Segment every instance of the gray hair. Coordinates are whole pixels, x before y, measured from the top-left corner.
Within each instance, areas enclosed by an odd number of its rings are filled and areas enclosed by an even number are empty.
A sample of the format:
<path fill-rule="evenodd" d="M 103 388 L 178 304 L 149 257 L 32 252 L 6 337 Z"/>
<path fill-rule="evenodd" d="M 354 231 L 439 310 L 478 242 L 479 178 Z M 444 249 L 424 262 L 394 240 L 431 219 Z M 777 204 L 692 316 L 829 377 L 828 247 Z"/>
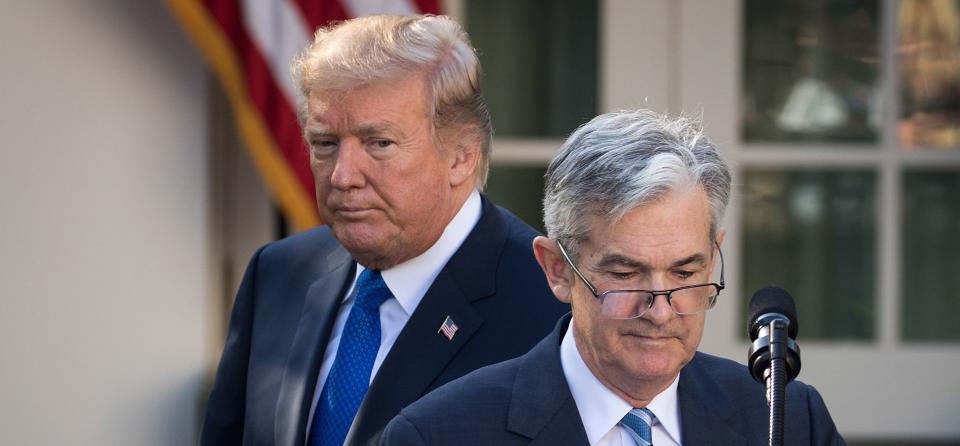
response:
<path fill-rule="evenodd" d="M 674 119 L 645 110 L 604 113 L 580 127 L 570 135 L 550 164 L 545 175 L 544 221 L 548 236 L 563 243 L 575 255 L 578 245 L 589 236 L 589 216 L 601 216 L 615 223 L 633 208 L 655 202 L 669 192 L 684 185 L 700 185 L 707 194 L 711 213 L 710 236 L 714 241 L 718 223 L 722 218 L 729 200 L 732 177 L 728 167 L 719 154 L 715 145 L 704 136 L 699 121 L 683 117 Z"/>
<path fill-rule="evenodd" d="M 292 64 L 291 71 L 305 101 L 314 89 L 334 91 L 417 75 L 425 76 L 430 88 L 428 105 L 435 136 L 439 135 L 438 130 L 465 130 L 463 135 L 480 146 L 480 160 L 477 170 L 477 188 L 482 189 L 487 177 L 492 134 L 492 125 L 486 103 L 480 92 L 480 64 L 474 49 L 461 25 L 449 17 L 428 15 L 406 16 L 381 16 L 361 17 L 318 29 L 314 41 Z M 306 103 L 300 106 L 301 123 L 304 118 Z"/>

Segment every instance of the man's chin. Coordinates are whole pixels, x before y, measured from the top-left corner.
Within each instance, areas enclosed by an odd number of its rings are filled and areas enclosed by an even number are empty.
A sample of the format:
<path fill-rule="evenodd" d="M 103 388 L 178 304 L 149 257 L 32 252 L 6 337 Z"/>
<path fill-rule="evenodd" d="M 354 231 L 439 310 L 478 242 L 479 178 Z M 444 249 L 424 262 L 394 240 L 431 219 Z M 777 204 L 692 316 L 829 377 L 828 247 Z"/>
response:
<path fill-rule="evenodd" d="M 352 257 L 367 268 L 382 269 L 392 266 L 390 254 L 393 250 L 394 237 L 385 236 L 384 232 L 377 231 L 368 225 L 360 224 L 341 224 L 333 225 L 334 235 L 344 248 L 350 253 Z"/>
<path fill-rule="evenodd" d="M 382 251 L 385 249 L 384 237 L 371 229 L 363 226 L 369 226 L 362 224 L 345 224 L 341 223 L 333 225 L 333 232 L 338 241 L 351 253 L 362 253 Z"/>
<path fill-rule="evenodd" d="M 633 354 L 637 359 L 638 362 L 632 367 L 639 376 L 650 377 L 658 377 L 662 379 L 673 378 L 687 361 L 680 357 L 683 354 L 670 349 L 636 349 Z"/>
<path fill-rule="evenodd" d="M 676 362 L 672 360 L 664 361 L 658 359 L 653 360 L 637 366 L 639 367 L 634 371 L 635 376 L 642 377 L 647 380 L 654 381 L 660 381 L 665 383 L 674 379 L 677 375 L 682 367 L 678 367 Z"/>

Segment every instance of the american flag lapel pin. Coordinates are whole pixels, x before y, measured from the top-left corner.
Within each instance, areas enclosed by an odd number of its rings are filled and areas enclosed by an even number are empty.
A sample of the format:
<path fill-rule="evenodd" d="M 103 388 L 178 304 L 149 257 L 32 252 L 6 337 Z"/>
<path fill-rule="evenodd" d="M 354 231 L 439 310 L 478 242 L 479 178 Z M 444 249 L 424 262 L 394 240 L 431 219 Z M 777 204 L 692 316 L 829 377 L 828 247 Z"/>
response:
<path fill-rule="evenodd" d="M 450 316 L 448 315 L 444 321 L 439 328 L 438 333 L 442 333 L 448 340 L 452 340 L 455 334 L 459 329 L 459 328 Z"/>

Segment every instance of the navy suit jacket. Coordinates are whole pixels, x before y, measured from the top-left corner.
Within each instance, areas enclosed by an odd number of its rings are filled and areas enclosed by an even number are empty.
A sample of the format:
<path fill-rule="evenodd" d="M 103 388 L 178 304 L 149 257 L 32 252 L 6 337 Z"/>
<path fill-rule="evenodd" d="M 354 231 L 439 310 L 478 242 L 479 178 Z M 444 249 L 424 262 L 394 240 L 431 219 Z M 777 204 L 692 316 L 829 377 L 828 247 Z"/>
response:
<path fill-rule="evenodd" d="M 433 392 L 405 409 L 388 425 L 381 438 L 381 446 L 416 445 L 589 445 L 578 410 L 563 373 L 560 356 L 560 344 L 571 317 L 567 316 L 560 320 L 555 330 L 526 355 L 476 371 Z M 732 361 L 698 352 L 681 371 L 678 386 L 678 403 L 681 415 L 681 432 L 683 445 L 768 445 L 768 410 L 762 385 L 754 381 L 745 367 Z M 819 394 L 811 386 L 795 381 L 787 385 L 784 445 L 844 445 Z"/>
<path fill-rule="evenodd" d="M 201 437 L 202 445 L 304 445 L 319 369 L 342 300 L 355 275 L 356 263 L 325 226 L 264 246 L 253 256 L 235 300 L 228 336 L 209 401 Z M 395 342 L 371 384 L 346 444 L 374 443 L 385 425 L 404 407 L 439 386 L 481 367 L 522 355 L 550 331 L 557 319 L 570 310 L 551 295 L 543 274 L 532 253 L 532 240 L 538 233 L 503 208 L 498 208 L 483 197 L 481 219 L 431 285 Z M 447 315 L 460 327 L 451 341 L 438 331 Z"/>

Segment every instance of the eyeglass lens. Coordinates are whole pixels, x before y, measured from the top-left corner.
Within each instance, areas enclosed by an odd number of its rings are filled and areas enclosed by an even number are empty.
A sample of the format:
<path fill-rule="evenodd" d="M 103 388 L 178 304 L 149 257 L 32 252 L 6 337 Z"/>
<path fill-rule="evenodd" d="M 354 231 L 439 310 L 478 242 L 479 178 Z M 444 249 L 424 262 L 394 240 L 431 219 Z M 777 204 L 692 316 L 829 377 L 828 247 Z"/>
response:
<path fill-rule="evenodd" d="M 617 290 L 602 293 L 602 311 L 604 316 L 619 319 L 628 319 L 638 317 L 645 313 L 654 304 L 655 294 L 644 291 L 625 291 Z M 714 301 L 718 291 L 713 284 L 705 284 L 700 286 L 675 290 L 670 293 L 669 303 L 677 314 L 694 314 L 707 310 Z"/>

